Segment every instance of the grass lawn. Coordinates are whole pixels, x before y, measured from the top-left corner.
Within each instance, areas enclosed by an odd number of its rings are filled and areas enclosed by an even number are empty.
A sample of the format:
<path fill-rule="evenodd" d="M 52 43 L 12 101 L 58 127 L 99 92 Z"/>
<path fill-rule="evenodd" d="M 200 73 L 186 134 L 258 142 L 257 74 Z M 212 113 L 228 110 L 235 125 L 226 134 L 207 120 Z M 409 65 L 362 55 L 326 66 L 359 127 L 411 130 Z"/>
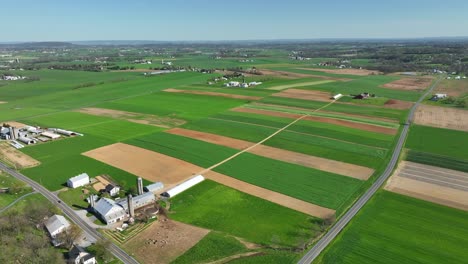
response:
<path fill-rule="evenodd" d="M 436 154 L 461 159 L 468 160 L 468 134 L 467 132 L 431 127 L 416 125 L 412 125 L 410 129 L 409 135 L 406 143 L 406 147 L 414 150 Z"/>
<path fill-rule="evenodd" d="M 468 256 L 468 212 L 447 207 L 385 191 L 380 191 L 363 209 L 326 250 L 315 263 L 331 263 L 335 264 L 344 263 L 349 264 L 354 263 L 358 264 L 373 263 L 399 264 L 412 263 L 466 263 Z"/>
<path fill-rule="evenodd" d="M 13 193 L 0 193 L 0 209 L 5 207 L 20 197 L 32 191 L 33 190 L 22 182 L 16 179 L 9 175 L 0 172 L 0 188 L 6 188 L 13 187 L 18 190 L 17 192 Z"/>
<path fill-rule="evenodd" d="M 216 171 L 255 185 L 325 207 L 333 209 L 336 209 L 346 202 L 349 197 L 358 189 L 362 182 L 356 179 L 293 164 L 267 158 L 248 153 L 244 153 L 239 156 L 213 169 Z"/>
<path fill-rule="evenodd" d="M 213 261 L 234 255 L 240 253 L 247 251 L 244 245 L 239 242 L 238 240 L 231 236 L 226 235 L 221 233 L 212 231 L 201 240 L 193 247 L 191 248 L 171 263 L 175 264 L 192 263 L 205 263 Z"/>
<path fill-rule="evenodd" d="M 68 189 L 64 191 L 59 192 L 58 197 L 70 206 L 80 208 L 78 209 L 83 209 L 88 207 L 88 204 L 86 200 L 91 194 L 97 194 L 98 192 L 94 190 L 95 189 L 90 186 L 83 188 L 83 187 L 72 189 Z M 88 190 L 90 192 L 87 194 L 85 194 L 84 190 Z"/>
<path fill-rule="evenodd" d="M 214 230 L 224 232 L 231 235 L 247 239 L 249 241 L 264 245 L 277 245 L 285 247 L 295 247 L 319 234 L 319 227 L 320 219 L 310 217 L 304 214 L 238 191 L 220 184 L 207 180 L 173 198 L 172 199 L 170 218 L 179 221 Z M 265 220 L 267 215 L 268 221 Z"/>

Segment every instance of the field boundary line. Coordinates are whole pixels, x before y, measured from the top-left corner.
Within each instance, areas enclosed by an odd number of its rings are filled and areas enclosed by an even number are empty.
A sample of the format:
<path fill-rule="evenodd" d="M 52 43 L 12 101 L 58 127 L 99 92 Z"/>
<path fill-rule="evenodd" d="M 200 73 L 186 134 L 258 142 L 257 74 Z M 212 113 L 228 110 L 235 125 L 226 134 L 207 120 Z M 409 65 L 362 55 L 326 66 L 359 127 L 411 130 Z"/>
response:
<path fill-rule="evenodd" d="M 244 153 L 249 151 L 254 148 L 262 144 L 273 137 L 285 130 L 289 127 L 308 116 L 309 116 L 309 114 L 305 114 L 294 120 L 290 123 L 283 127 L 279 129 L 275 132 L 269 136 L 249 147 L 245 149 L 240 151 L 233 155 L 220 162 L 209 167 L 209 168 L 205 169 L 199 173 L 197 174 L 203 174 L 207 172 L 211 171 L 215 168 L 227 162 Z M 333 100 L 333 101 L 319 108 L 314 110 L 313 112 L 315 112 L 327 107 L 332 104 L 336 102 L 336 100 Z"/>

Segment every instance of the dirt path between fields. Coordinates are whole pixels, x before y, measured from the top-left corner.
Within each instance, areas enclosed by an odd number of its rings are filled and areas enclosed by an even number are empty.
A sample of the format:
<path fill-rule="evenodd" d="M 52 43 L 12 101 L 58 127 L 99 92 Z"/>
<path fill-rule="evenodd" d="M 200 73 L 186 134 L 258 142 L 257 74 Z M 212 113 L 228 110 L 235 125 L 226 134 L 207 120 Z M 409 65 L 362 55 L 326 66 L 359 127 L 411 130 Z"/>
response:
<path fill-rule="evenodd" d="M 213 96 L 230 98 L 235 99 L 249 100 L 253 101 L 262 99 L 264 97 L 252 96 L 247 96 L 243 95 L 231 94 L 215 92 L 201 91 L 189 90 L 185 90 L 169 88 L 169 89 L 162 90 L 166 92 L 177 93 L 182 93 L 189 94 L 204 95 Z"/>
<path fill-rule="evenodd" d="M 373 75 L 377 75 L 381 74 L 381 72 L 372 70 L 360 69 L 337 69 L 317 68 L 299 68 L 297 69 L 304 70 L 315 71 L 327 73 L 336 74 L 349 75 L 364 76 Z"/>
<path fill-rule="evenodd" d="M 34 167 L 40 165 L 40 162 L 29 156 L 25 154 L 11 146 L 6 142 L 1 142 L 0 145 L 0 159 L 4 160 L 9 163 L 14 165 L 17 169 L 21 169 Z"/>
<path fill-rule="evenodd" d="M 417 109 L 415 116 L 415 123 L 417 124 L 429 126 L 434 127 L 451 129 L 463 131 L 468 132 L 468 112 L 467 110 L 436 106 L 424 105 L 421 104 Z"/>
<path fill-rule="evenodd" d="M 5 104 L 9 102 L 4 101 L 0 101 L 0 104 Z"/>
<path fill-rule="evenodd" d="M 397 134 L 398 130 L 394 128 L 390 128 L 386 127 L 369 124 L 367 124 L 345 120 L 336 119 L 332 118 L 309 115 L 303 118 L 305 120 L 333 124 L 362 130 L 380 133 L 386 134 L 393 135 Z M 290 118 L 298 118 L 302 115 L 296 114 L 288 113 L 257 109 L 247 108 L 235 108 L 231 111 L 260 114 L 271 116 Z"/>
<path fill-rule="evenodd" d="M 366 167 L 356 165 L 309 155 L 268 146 L 263 145 L 259 145 L 247 151 L 257 155 L 287 162 L 311 168 L 338 174 L 363 180 L 366 180 L 373 174 L 374 170 Z M 165 132 L 169 133 L 184 136 L 207 142 L 232 148 L 240 150 L 243 150 L 255 144 L 251 142 L 236 139 L 203 132 L 178 128 L 174 128 Z"/>
<path fill-rule="evenodd" d="M 324 219 L 334 217 L 335 213 L 335 210 L 323 207 L 310 203 L 273 191 L 254 185 L 245 182 L 232 177 L 227 176 L 210 170 L 211 171 L 205 171 L 203 174 L 206 178 L 217 182 L 232 188 L 239 190 L 243 192 L 272 202 L 295 210 L 306 214 Z"/>
<path fill-rule="evenodd" d="M 180 119 L 165 117 L 156 116 L 156 115 L 138 113 L 116 110 L 111 109 L 99 108 L 91 108 L 82 108 L 74 111 L 86 114 L 97 116 L 109 117 L 110 118 L 124 120 L 135 123 L 150 125 L 159 127 L 168 128 L 185 124 L 186 121 Z"/>

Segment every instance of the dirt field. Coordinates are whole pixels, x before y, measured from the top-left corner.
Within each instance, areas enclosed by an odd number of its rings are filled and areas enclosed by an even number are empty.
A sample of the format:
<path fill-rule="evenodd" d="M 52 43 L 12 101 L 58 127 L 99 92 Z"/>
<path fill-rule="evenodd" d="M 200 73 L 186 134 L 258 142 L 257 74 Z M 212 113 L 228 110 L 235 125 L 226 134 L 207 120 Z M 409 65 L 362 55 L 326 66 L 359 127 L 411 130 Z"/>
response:
<path fill-rule="evenodd" d="M 131 122 L 161 127 L 168 128 L 185 124 L 184 120 L 166 117 L 160 117 L 155 115 L 136 113 L 117 110 L 108 109 L 100 108 L 82 108 L 76 111 L 78 112 L 98 116 L 110 117 L 116 119 L 125 120 Z"/>
<path fill-rule="evenodd" d="M 162 181 L 167 189 L 193 176 L 197 172 L 203 169 L 190 163 L 152 151 L 126 144 L 121 143 L 117 143 L 83 153 L 83 155 L 90 157 L 110 165 L 146 179 L 153 182 Z"/>
<path fill-rule="evenodd" d="M 466 110 L 435 106 L 425 105 L 420 105 L 417 109 L 415 116 L 415 123 L 428 126 L 458 130 L 468 132 L 468 111 Z"/>
<path fill-rule="evenodd" d="M 468 210 L 468 173 L 461 172 L 437 167 L 405 161 L 400 163 L 398 168 L 387 183 L 385 189 L 394 192 L 448 206 L 464 210 Z"/>
<path fill-rule="evenodd" d="M 383 107 L 385 108 L 398 109 L 402 110 L 411 108 L 412 107 L 414 103 L 406 101 L 397 100 L 393 99 L 390 99 L 385 103 Z"/>
<path fill-rule="evenodd" d="M 102 176 L 96 176 L 95 178 L 98 182 L 94 184 L 93 183 L 93 188 L 97 191 L 99 191 L 105 188 L 110 182 Z"/>
<path fill-rule="evenodd" d="M 359 179 L 366 180 L 373 174 L 374 170 L 369 168 L 323 158 L 317 157 L 295 152 L 267 146 L 259 145 L 248 151 L 248 152 L 273 159 L 279 160 L 312 168 L 334 173 Z M 254 143 L 213 134 L 178 128 L 174 128 L 165 132 L 184 136 L 227 147 L 242 150 L 254 145 Z"/>
<path fill-rule="evenodd" d="M 305 120 L 333 124 L 353 128 L 369 131 L 387 134 L 394 135 L 399 131 L 393 128 L 384 127 L 370 124 L 359 123 L 350 121 L 331 118 L 315 116 L 308 116 L 302 120 Z M 299 117 L 302 115 L 296 114 L 284 113 L 273 111 L 256 109 L 244 108 L 234 108 L 233 111 L 242 112 L 261 114 L 279 117 L 294 118 L 294 119 Z"/>
<path fill-rule="evenodd" d="M 300 68 L 298 69 L 305 70 L 316 71 L 334 74 L 353 75 L 360 76 L 375 75 L 382 74 L 378 71 L 369 70 L 361 69 L 334 69 L 314 68 Z"/>
<path fill-rule="evenodd" d="M 1 159 L 13 164 L 19 169 L 34 167 L 40 165 L 40 162 L 25 154 L 19 151 L 13 147 L 11 146 L 6 142 L 1 142 L 0 145 L 0 159 Z"/>
<path fill-rule="evenodd" d="M 190 94 L 205 95 L 214 96 L 230 98 L 236 99 L 249 100 L 253 100 L 253 101 L 262 99 L 262 97 L 252 96 L 248 96 L 233 94 L 220 93 L 216 92 L 201 91 L 185 90 L 175 89 L 169 88 L 171 89 L 166 89 L 162 91 L 174 93 L 183 93 Z"/>
<path fill-rule="evenodd" d="M 398 80 L 382 85 L 382 87 L 387 88 L 401 90 L 408 90 L 421 91 L 429 87 L 433 80 L 433 78 L 429 77 L 405 77 Z"/>
<path fill-rule="evenodd" d="M 195 245 L 204 237 L 209 233 L 209 230 L 200 228 L 164 218 L 162 218 L 156 222 L 135 237 L 131 239 L 123 245 L 124 249 L 136 257 L 136 259 L 142 263 L 154 264 L 159 263 L 163 264 L 171 262 Z"/>
<path fill-rule="evenodd" d="M 300 83 L 290 84 L 275 86 L 267 88 L 269 90 L 274 90 L 278 91 L 288 89 L 288 88 L 301 87 L 310 86 L 334 82 L 333 80 L 323 80 L 321 81 L 304 82 Z"/>
<path fill-rule="evenodd" d="M 27 125 L 19 122 L 13 121 L 9 121 L 7 122 L 2 122 L 2 124 L 7 124 L 11 126 L 17 128 L 21 128 L 29 126 Z"/>
<path fill-rule="evenodd" d="M 273 70 L 261 69 L 259 72 L 263 75 L 276 77 L 288 79 L 312 78 L 318 78 L 326 80 L 343 81 L 351 81 L 352 79 L 345 78 L 333 77 L 318 75 L 310 74 L 298 73 L 283 71 L 277 71 Z"/>
<path fill-rule="evenodd" d="M 289 89 L 278 93 L 273 94 L 273 96 L 280 97 L 292 98 L 305 100 L 320 101 L 328 102 L 332 101 L 330 93 L 321 91 L 309 90 L 293 89 Z"/>
<path fill-rule="evenodd" d="M 327 208 L 312 204 L 304 201 L 259 187 L 215 172 L 209 171 L 203 175 L 207 178 L 227 186 L 249 194 L 258 197 L 281 205 L 304 213 L 310 215 L 324 219 L 330 217 L 334 217 L 335 211 Z"/>
<path fill-rule="evenodd" d="M 465 94 L 468 94 L 468 82 L 467 78 L 462 80 L 444 80 L 440 82 L 436 89 L 437 90 L 433 93 L 444 93 L 448 95 L 448 96 L 452 96 L 456 97 L 461 96 Z"/>

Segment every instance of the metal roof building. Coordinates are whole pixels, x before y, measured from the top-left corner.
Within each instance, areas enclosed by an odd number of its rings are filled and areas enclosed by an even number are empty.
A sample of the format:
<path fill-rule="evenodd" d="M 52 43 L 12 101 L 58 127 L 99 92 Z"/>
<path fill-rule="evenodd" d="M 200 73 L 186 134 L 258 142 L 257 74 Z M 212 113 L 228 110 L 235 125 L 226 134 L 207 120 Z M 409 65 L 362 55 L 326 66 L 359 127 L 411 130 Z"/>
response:
<path fill-rule="evenodd" d="M 60 215 L 55 215 L 51 217 L 45 222 L 45 226 L 47 230 L 52 238 L 52 242 L 54 246 L 58 246 L 62 244 L 63 243 L 55 239 L 57 235 L 61 233 L 70 227 L 70 223 L 66 220 L 64 216 Z"/>
<path fill-rule="evenodd" d="M 132 198 L 134 209 L 137 209 L 155 202 L 156 198 L 154 194 L 150 192 L 149 192 L 133 197 Z M 124 208 L 125 212 L 128 212 L 128 203 L 126 198 L 116 200 L 117 204 L 118 204 Z"/>
<path fill-rule="evenodd" d="M 158 182 L 151 184 L 144 187 L 144 189 L 146 192 L 150 192 L 154 193 L 164 188 L 164 184 L 161 182 Z"/>
<path fill-rule="evenodd" d="M 204 181 L 205 178 L 201 175 L 198 175 L 182 183 L 167 191 L 160 195 L 167 197 L 173 197 L 178 194 L 190 188 L 203 181 Z"/>
<path fill-rule="evenodd" d="M 108 224 L 114 223 L 118 221 L 122 221 L 124 218 L 126 214 L 124 209 L 114 201 L 110 199 L 106 198 L 101 198 L 96 204 L 93 208 L 95 212 L 99 215 L 99 217 L 103 220 Z"/>
<path fill-rule="evenodd" d="M 67 181 L 67 186 L 71 188 L 76 188 L 89 184 L 90 181 L 89 176 L 87 173 L 83 173 L 81 174 L 71 178 Z"/>

